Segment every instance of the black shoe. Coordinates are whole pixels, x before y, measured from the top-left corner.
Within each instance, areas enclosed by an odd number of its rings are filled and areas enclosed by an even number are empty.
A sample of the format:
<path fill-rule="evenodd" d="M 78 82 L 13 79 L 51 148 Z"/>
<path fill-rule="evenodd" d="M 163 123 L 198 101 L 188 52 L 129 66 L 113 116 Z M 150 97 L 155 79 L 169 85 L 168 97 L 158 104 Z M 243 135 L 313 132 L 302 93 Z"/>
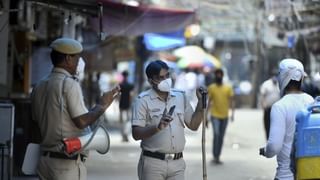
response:
<path fill-rule="evenodd" d="M 123 143 L 124 142 L 128 142 L 129 141 L 127 136 L 124 135 L 122 138 Z"/>
<path fill-rule="evenodd" d="M 216 158 L 212 160 L 212 163 L 218 165 L 222 165 L 223 164 L 222 161 L 221 161 L 217 158 Z"/>

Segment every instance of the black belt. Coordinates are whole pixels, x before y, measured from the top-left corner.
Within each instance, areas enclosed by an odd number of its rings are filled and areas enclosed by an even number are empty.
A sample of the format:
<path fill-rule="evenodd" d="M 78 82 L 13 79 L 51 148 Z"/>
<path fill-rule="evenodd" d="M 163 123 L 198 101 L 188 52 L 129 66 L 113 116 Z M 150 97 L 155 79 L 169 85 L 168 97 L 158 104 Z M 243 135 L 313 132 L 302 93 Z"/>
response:
<path fill-rule="evenodd" d="M 48 156 L 52 158 L 62 159 L 73 160 L 77 160 L 79 155 L 81 160 L 83 163 L 86 159 L 86 156 L 82 154 L 78 154 L 73 156 L 68 156 L 65 154 L 57 152 L 45 151 L 43 151 L 42 155 L 44 156 Z"/>
<path fill-rule="evenodd" d="M 157 152 L 145 151 L 144 149 L 143 154 L 145 156 L 146 156 L 162 160 L 172 159 L 175 160 L 179 159 L 183 157 L 183 153 L 182 152 L 176 153 L 171 153 L 173 154 L 167 153 L 163 153 Z"/>

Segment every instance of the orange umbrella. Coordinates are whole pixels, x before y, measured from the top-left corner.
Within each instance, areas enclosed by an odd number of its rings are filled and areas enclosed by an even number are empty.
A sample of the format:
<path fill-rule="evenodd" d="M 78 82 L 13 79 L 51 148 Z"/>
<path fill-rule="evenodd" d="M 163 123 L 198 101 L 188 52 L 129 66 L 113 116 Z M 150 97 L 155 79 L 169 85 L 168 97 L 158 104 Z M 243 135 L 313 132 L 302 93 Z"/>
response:
<path fill-rule="evenodd" d="M 177 63 L 178 67 L 183 68 L 188 68 L 186 67 L 193 68 L 194 68 L 206 66 L 219 68 L 221 67 L 221 63 L 220 62 L 217 58 L 212 55 L 207 53 L 201 48 L 197 46 L 184 46 L 184 47 L 176 49 L 173 53 L 175 56 L 179 57 L 179 59 Z"/>

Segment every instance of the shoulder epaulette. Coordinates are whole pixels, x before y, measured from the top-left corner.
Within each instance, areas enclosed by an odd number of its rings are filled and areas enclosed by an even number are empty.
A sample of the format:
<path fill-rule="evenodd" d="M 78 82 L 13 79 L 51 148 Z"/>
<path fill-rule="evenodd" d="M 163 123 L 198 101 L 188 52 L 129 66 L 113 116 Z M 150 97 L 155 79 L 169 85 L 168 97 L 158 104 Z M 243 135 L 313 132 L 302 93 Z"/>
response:
<path fill-rule="evenodd" d="M 142 92 L 138 95 L 138 98 L 142 98 L 149 95 L 150 94 L 146 91 Z"/>
<path fill-rule="evenodd" d="M 176 92 L 184 94 L 185 92 L 185 91 L 177 89 L 172 89 L 173 92 Z"/>

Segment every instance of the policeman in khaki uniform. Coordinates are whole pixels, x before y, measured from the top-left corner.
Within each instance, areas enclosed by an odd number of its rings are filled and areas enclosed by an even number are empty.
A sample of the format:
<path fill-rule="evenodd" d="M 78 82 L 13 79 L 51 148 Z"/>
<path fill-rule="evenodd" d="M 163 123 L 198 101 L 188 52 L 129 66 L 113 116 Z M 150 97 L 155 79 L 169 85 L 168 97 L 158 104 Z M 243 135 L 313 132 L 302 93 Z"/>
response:
<path fill-rule="evenodd" d="M 132 132 L 134 140 L 142 140 L 141 145 L 142 151 L 138 166 L 138 175 L 140 180 L 184 180 L 185 162 L 183 159 L 183 152 L 185 144 L 184 128 L 187 127 L 192 130 L 197 130 L 201 123 L 203 114 L 201 94 L 199 88 L 197 91 L 198 102 L 195 112 L 192 108 L 183 91 L 179 91 L 171 89 L 172 81 L 169 74 L 167 64 L 159 60 L 157 60 L 150 63 L 146 69 L 146 73 L 148 80 L 152 87 L 152 88 L 141 93 L 136 99 L 133 105 L 132 128 Z M 171 116 L 169 110 L 173 105 L 175 108 Z"/>
<path fill-rule="evenodd" d="M 77 137 L 88 133 L 89 125 L 95 122 L 105 111 L 112 102 L 120 90 L 119 85 L 107 92 L 103 93 L 98 104 L 90 110 L 86 110 L 81 89 L 79 82 L 75 78 L 78 62 L 83 48 L 81 44 L 75 40 L 67 38 L 60 38 L 52 42 L 51 46 L 52 50 L 51 55 L 51 60 L 54 67 L 51 73 L 48 77 L 39 82 L 33 90 L 31 97 L 32 103 L 32 112 L 33 118 L 39 125 L 41 136 L 41 156 L 38 165 L 37 171 L 41 180 L 83 180 L 87 178 L 84 162 L 88 153 L 79 154 L 70 157 L 63 153 L 60 145 L 64 138 Z"/>

